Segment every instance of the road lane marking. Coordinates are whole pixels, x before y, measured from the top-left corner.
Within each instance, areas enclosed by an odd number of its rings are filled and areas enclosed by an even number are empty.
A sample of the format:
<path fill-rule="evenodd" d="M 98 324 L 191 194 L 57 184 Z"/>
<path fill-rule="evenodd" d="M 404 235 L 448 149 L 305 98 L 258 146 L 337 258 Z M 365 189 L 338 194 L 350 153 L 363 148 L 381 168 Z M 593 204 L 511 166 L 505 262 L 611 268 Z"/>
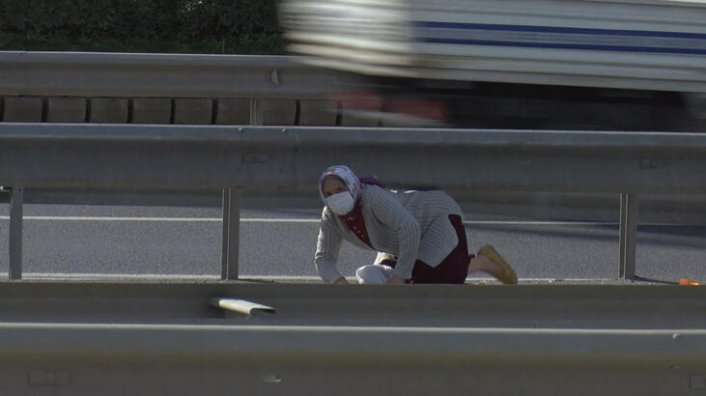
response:
<path fill-rule="evenodd" d="M 79 222 L 100 221 L 133 222 L 199 222 L 203 223 L 222 222 L 222 218 L 180 217 L 123 217 L 101 216 L 24 216 L 22 220 L 35 221 L 75 221 Z M 470 220 L 463 223 L 467 225 L 536 225 L 559 226 L 570 225 L 593 226 L 614 226 L 619 224 L 616 222 L 568 221 L 530 221 L 482 220 L 476 221 Z M 246 223 L 319 223 L 320 219 L 264 218 L 241 218 L 240 221 Z M 673 226 L 677 224 L 645 224 L 644 225 L 657 226 L 666 225 Z M 0 220 L 9 220 L 9 216 L 0 216 Z"/>
<path fill-rule="evenodd" d="M 222 218 L 177 217 L 172 218 L 168 217 L 122 217 L 100 216 L 24 216 L 23 220 L 44 221 L 106 221 L 129 222 L 221 222 Z M 289 219 L 285 218 L 273 219 L 259 219 L 243 218 L 240 222 L 287 223 L 318 223 L 320 219 Z M 9 220 L 9 216 L 0 216 L 0 220 Z"/>
<path fill-rule="evenodd" d="M 173 282 L 182 281 L 186 282 L 195 280 L 221 282 L 220 274 L 169 274 L 147 273 L 136 274 L 132 273 L 65 273 L 43 272 L 25 272 L 22 277 L 29 279 L 59 279 L 114 280 L 126 280 L 139 281 L 143 280 Z M 301 282 L 310 283 L 323 283 L 319 275 L 284 275 L 256 274 L 241 274 L 237 279 L 241 281 L 297 283 Z M 630 282 L 611 278 L 529 278 L 521 278 L 522 283 L 576 284 L 574 283 L 598 284 L 602 283 L 623 284 Z M 486 284 L 498 284 L 499 282 L 492 277 L 471 275 L 465 278 L 467 283 Z M 347 276 L 347 280 L 356 283 L 354 276 Z"/>

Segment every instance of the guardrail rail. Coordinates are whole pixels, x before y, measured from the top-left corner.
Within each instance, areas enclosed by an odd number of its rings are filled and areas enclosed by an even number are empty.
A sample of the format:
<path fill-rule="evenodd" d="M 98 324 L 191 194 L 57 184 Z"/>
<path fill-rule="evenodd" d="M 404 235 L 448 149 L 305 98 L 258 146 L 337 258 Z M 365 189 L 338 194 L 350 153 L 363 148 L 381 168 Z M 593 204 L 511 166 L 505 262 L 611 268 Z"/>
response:
<path fill-rule="evenodd" d="M 440 188 L 451 190 L 609 192 L 620 194 L 620 278 L 634 279 L 637 224 L 637 200 L 640 193 L 706 193 L 706 136 L 695 133 L 653 133 L 525 131 L 369 128 L 299 128 L 61 124 L 1 124 L 0 129 L 0 185 L 12 186 L 10 278 L 21 278 L 21 231 L 23 195 L 26 189 L 46 187 L 57 188 L 94 188 L 116 190 L 129 188 L 159 190 L 223 190 L 223 279 L 237 279 L 240 199 L 242 190 L 277 192 L 313 189 L 320 172 L 330 164 L 346 163 L 363 174 L 376 174 L 391 187 Z"/>

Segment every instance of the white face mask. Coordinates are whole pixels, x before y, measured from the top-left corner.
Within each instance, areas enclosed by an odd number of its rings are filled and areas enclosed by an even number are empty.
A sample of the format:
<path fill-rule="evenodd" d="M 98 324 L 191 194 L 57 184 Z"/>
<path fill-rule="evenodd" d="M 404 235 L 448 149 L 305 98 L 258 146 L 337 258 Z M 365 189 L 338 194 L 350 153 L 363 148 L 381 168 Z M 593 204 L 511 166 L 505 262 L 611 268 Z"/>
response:
<path fill-rule="evenodd" d="M 344 191 L 330 196 L 325 199 L 325 202 L 328 208 L 334 213 L 340 216 L 346 215 L 352 211 L 355 205 L 355 201 L 352 195 L 349 191 Z"/>

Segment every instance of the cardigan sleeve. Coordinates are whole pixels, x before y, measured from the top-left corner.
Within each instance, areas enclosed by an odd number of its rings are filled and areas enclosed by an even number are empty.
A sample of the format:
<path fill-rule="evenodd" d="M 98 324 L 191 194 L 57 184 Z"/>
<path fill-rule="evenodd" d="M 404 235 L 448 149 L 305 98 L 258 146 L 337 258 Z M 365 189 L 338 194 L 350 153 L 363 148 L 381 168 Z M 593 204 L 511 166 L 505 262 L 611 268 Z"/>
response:
<path fill-rule="evenodd" d="M 336 267 L 339 253 L 342 241 L 342 237 L 333 223 L 335 221 L 326 208 L 323 209 L 320 228 L 317 241 L 317 247 L 315 255 L 315 265 L 319 274 L 324 281 L 328 283 L 333 283 L 342 276 Z"/>
<path fill-rule="evenodd" d="M 382 189 L 378 189 L 371 202 L 371 209 L 374 216 L 382 223 L 393 230 L 397 236 L 398 242 L 397 262 L 394 269 L 393 274 L 403 279 L 411 279 L 413 268 L 418 254 L 421 236 L 420 226 L 418 222 L 393 193 Z"/>

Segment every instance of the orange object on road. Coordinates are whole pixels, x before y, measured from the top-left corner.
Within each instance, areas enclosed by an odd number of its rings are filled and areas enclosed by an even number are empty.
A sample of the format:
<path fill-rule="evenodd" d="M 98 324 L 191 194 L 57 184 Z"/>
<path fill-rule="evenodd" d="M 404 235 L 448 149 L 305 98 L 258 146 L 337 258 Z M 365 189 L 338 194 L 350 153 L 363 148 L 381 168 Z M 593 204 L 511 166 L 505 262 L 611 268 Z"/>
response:
<path fill-rule="evenodd" d="M 679 281 L 679 285 L 686 286 L 697 286 L 701 284 L 697 281 L 686 278 L 681 278 Z"/>

